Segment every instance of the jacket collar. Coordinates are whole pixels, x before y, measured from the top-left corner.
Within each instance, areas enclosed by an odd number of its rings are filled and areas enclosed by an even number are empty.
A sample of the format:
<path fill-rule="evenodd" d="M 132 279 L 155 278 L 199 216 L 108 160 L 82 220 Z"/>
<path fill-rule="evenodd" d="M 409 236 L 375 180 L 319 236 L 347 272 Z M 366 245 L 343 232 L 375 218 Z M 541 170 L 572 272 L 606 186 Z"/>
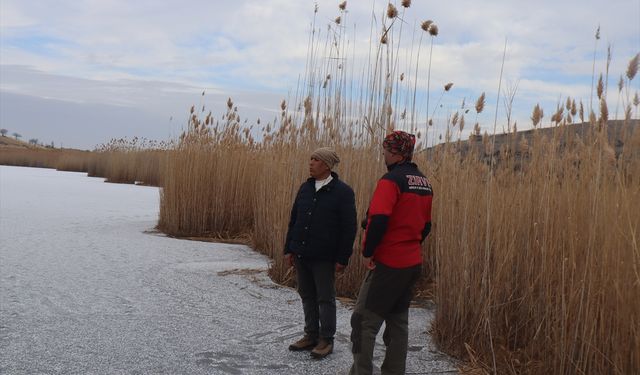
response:
<path fill-rule="evenodd" d="M 407 160 L 404 161 L 395 163 L 387 166 L 387 170 L 390 171 L 396 168 L 397 167 L 404 166 L 408 166 L 413 168 L 417 168 L 417 165 L 414 163 L 410 161 L 405 161 Z"/>
<path fill-rule="evenodd" d="M 326 189 L 328 190 L 336 184 L 339 179 L 339 175 L 335 172 L 331 172 L 332 179 L 327 185 L 323 186 L 320 190 Z M 307 183 L 311 184 L 315 184 L 316 179 L 312 177 L 311 177 L 307 179 Z"/>

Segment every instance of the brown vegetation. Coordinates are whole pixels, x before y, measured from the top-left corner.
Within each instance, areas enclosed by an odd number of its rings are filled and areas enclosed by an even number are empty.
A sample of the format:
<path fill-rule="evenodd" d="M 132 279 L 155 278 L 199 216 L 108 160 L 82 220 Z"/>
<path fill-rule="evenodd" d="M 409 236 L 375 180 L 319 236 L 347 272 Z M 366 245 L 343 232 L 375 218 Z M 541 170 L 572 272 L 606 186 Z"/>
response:
<path fill-rule="evenodd" d="M 433 233 L 424 248 L 426 277 L 435 281 L 435 298 L 439 309 L 432 331 L 442 349 L 469 360 L 479 372 L 554 374 L 590 373 L 634 373 L 640 369 L 640 282 L 639 263 L 640 211 L 632 208 L 640 195 L 640 132 L 628 116 L 622 122 L 610 123 L 606 101 L 601 97 L 597 113 L 588 113 L 590 121 L 578 127 L 572 124 L 574 116 L 584 117 L 582 104 L 568 98 L 545 125 L 543 110 L 537 105 L 532 117 L 536 129 L 522 134 L 511 132 L 500 138 L 488 135 L 474 137 L 468 144 L 459 139 L 415 156 L 418 163 L 431 179 L 435 190 Z M 253 138 L 257 130 L 242 127 L 231 100 L 226 114 L 218 121 L 209 114 L 192 112 L 189 127 L 166 165 L 167 182 L 162 193 L 160 228 L 175 235 L 207 235 L 249 238 L 253 246 L 273 258 L 270 272 L 275 281 L 292 282 L 291 270 L 283 263 L 282 252 L 291 203 L 299 184 L 306 179 L 308 156 L 315 147 L 329 145 L 336 148 L 343 161 L 336 170 L 354 189 L 361 219 L 377 179 L 384 172 L 379 145 L 382 135 L 397 126 L 420 134 L 421 149 L 428 143 L 416 119 L 415 103 L 404 109 L 397 97 L 414 98 L 418 78 L 398 69 L 393 26 L 398 9 L 387 5 L 382 30 L 369 62 L 371 77 L 353 92 L 342 64 L 342 32 L 332 23 L 323 61 L 308 60 L 307 75 L 291 103 L 282 102 L 281 113 L 274 123 L 263 125 L 260 143 Z M 341 295 L 355 296 L 364 270 L 358 260 L 360 233 L 352 262 L 337 286 Z M 465 126 L 461 116 L 454 115 L 445 123 L 448 141 Z M 431 21 L 420 26 L 432 38 L 439 33 Z M 483 112 L 484 94 L 476 102 L 476 114 Z M 312 37 L 309 51 L 317 51 L 319 42 Z M 452 89 L 449 83 L 441 95 Z"/>
<path fill-rule="evenodd" d="M 424 249 L 426 275 L 436 281 L 435 298 L 439 309 L 432 332 L 444 349 L 460 357 L 471 359 L 480 369 L 517 373 L 625 373 L 638 368 L 638 320 L 640 316 L 638 277 L 640 214 L 633 204 L 640 196 L 640 132 L 637 125 L 625 137 L 625 145 L 617 156 L 605 130 L 589 124 L 583 133 L 572 125 L 532 131 L 530 137 L 513 135 L 499 146 L 492 165 L 491 154 L 483 148 L 472 148 L 463 153 L 457 141 L 417 155 L 416 161 L 431 179 L 435 189 L 434 230 Z M 247 238 L 255 248 L 273 258 L 270 274 L 277 282 L 292 283 L 292 274 L 281 258 L 291 202 L 298 186 L 305 179 L 309 154 L 317 146 L 330 143 L 336 147 L 343 161 L 336 170 L 356 190 L 359 215 L 363 216 L 376 180 L 384 171 L 377 141 L 356 146 L 359 136 L 330 138 L 332 130 L 344 136 L 349 127 L 314 128 L 312 119 L 300 118 L 301 126 L 290 126 L 286 112 L 278 131 L 265 136 L 265 142 L 256 144 L 232 123 L 202 131 L 197 118 L 187 134 L 166 165 L 167 182 L 162 192 L 160 228 L 174 235 L 236 237 Z M 364 271 L 358 261 L 360 233 L 352 262 L 345 275 L 337 279 L 340 295 L 355 296 Z"/>
<path fill-rule="evenodd" d="M 167 156 L 166 150 L 170 147 L 169 144 L 152 142 L 135 138 L 131 140 L 113 140 L 107 144 L 102 145 L 93 151 L 88 151 L 32 146 L 20 141 L 14 141 L 10 144 L 0 144 L 0 165 L 6 165 L 49 168 L 66 171 L 87 172 L 90 177 L 104 177 L 108 182 L 125 183 L 136 183 L 157 186 L 161 186 L 162 178 L 161 168 Z"/>

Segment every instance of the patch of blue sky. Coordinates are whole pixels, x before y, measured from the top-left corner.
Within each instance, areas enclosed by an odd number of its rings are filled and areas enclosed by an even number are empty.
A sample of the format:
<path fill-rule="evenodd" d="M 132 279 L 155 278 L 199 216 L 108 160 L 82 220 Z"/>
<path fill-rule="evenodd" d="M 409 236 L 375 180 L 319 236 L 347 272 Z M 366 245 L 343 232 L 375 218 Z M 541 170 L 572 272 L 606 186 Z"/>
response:
<path fill-rule="evenodd" d="M 40 55 L 51 56 L 58 56 L 62 55 L 62 50 L 71 48 L 76 45 L 71 41 L 45 35 L 33 34 L 35 35 L 29 35 L 14 37 L 2 38 L 2 44 L 5 46 L 19 49 L 28 52 Z"/>

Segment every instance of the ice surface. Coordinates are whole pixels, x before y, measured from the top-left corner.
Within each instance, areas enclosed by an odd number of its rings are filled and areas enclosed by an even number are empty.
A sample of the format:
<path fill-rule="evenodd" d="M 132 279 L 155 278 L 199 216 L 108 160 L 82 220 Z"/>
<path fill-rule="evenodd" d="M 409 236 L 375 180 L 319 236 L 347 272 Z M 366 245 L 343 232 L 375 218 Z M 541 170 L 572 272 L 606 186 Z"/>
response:
<path fill-rule="evenodd" d="M 91 374 L 344 374 L 350 366 L 350 310 L 339 303 L 335 353 L 320 361 L 311 359 L 308 352 L 296 353 L 287 351 L 288 344 L 302 335 L 302 308 L 296 290 L 275 285 L 267 276 L 268 259 L 243 246 L 180 240 L 151 233 L 158 216 L 159 190 L 152 187 L 110 184 L 83 174 L 41 169 L 0 166 L 0 374 Z M 441 373 L 455 370 L 453 362 L 435 349 L 425 331 L 434 312 L 424 309 L 411 309 L 410 348 L 407 373 Z M 379 365 L 384 354 L 380 336 L 375 363 Z"/>

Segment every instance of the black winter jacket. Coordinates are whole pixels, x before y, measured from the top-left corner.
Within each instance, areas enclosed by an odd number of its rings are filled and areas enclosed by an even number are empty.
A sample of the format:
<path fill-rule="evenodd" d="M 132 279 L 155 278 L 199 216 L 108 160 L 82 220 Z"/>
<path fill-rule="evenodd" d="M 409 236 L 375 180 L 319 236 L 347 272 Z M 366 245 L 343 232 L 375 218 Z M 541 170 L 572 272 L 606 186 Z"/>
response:
<path fill-rule="evenodd" d="M 332 171 L 332 180 L 316 192 L 315 187 L 315 178 L 310 178 L 301 185 L 295 199 L 292 209 L 284 251 L 285 254 L 292 253 L 306 258 L 331 261 L 346 265 L 352 253 L 352 248 L 356 233 L 356 213 L 354 192 L 347 184 L 338 179 L 338 175 Z"/>

